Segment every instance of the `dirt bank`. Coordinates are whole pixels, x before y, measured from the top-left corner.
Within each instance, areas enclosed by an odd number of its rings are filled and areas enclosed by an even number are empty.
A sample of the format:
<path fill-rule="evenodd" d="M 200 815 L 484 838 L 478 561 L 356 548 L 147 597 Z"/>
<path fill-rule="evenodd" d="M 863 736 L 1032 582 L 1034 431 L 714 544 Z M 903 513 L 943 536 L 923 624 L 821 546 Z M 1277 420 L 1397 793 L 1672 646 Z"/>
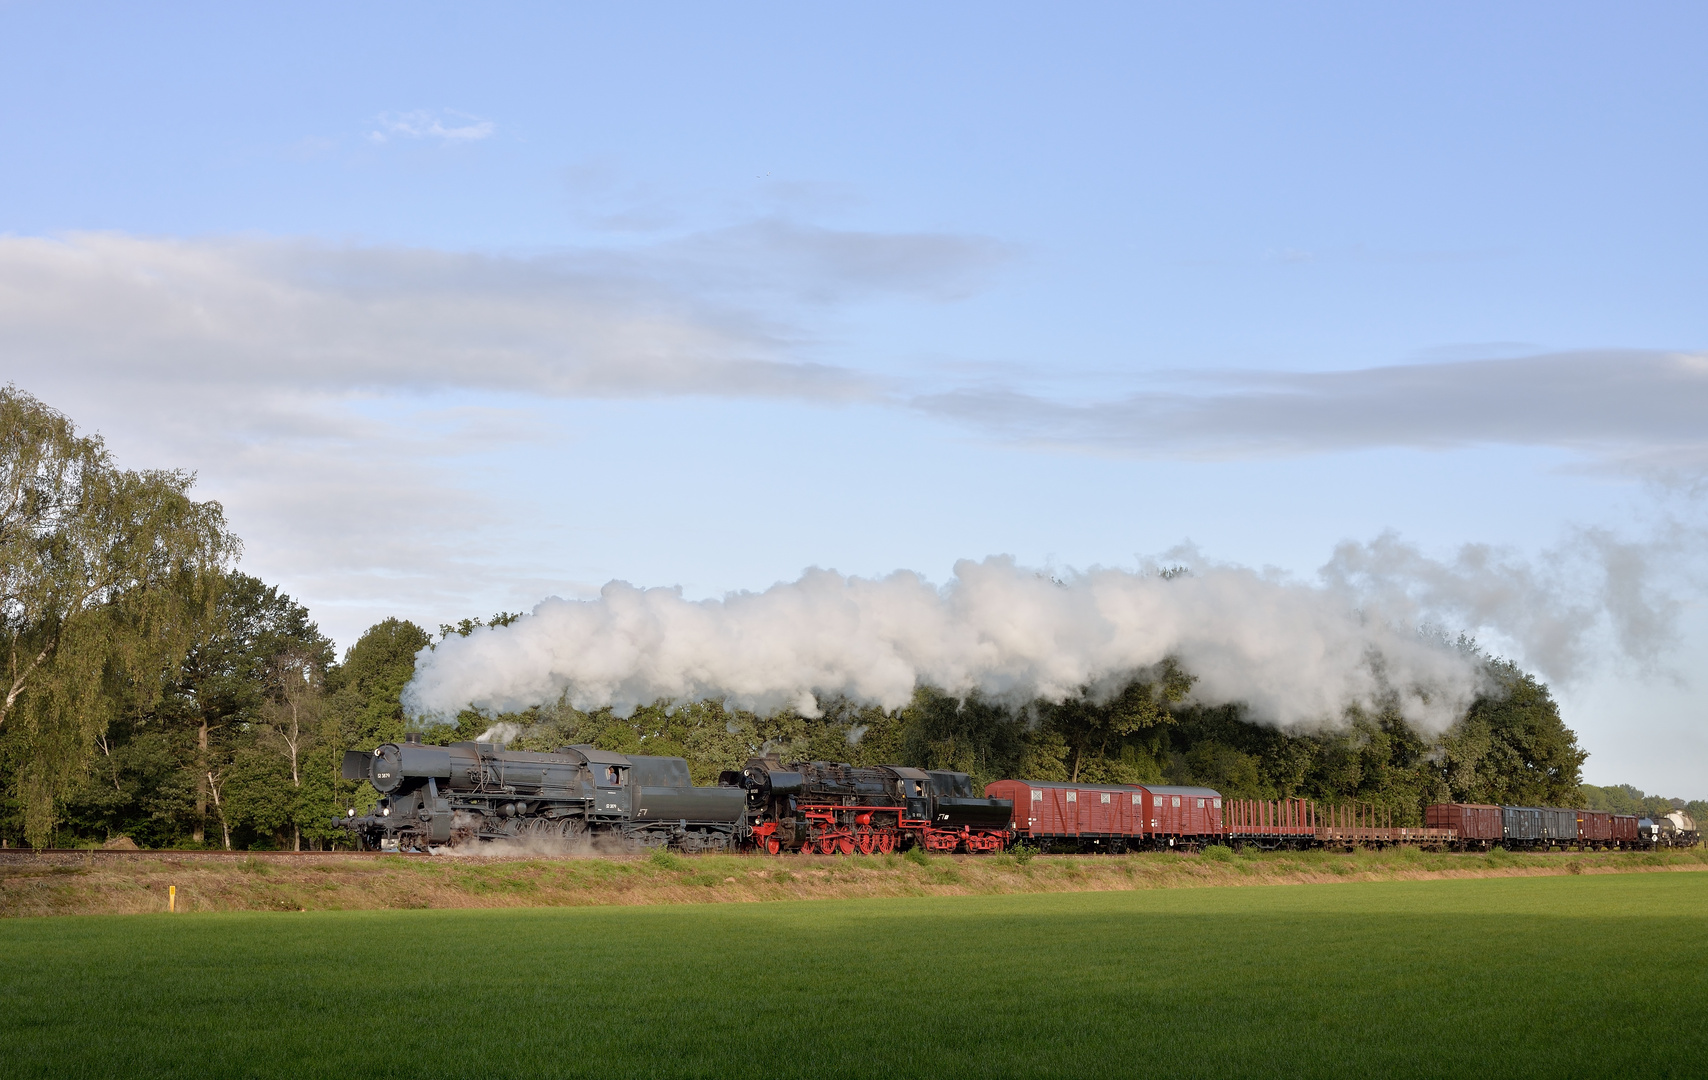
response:
<path fill-rule="evenodd" d="M 311 853 L 258 853 L 237 856 L 181 852 L 59 853 L 0 852 L 0 916 L 158 912 L 166 909 L 168 886 L 176 885 L 179 911 L 383 909 L 740 902 L 811 898 L 1086 891 L 1321 882 L 1708 869 L 1708 852 L 1453 855 L 1402 851 L 1343 854 L 1323 852 L 1240 854 L 1214 849 L 1204 856 L 1151 853 L 1120 856 L 937 856 L 919 861 L 899 856 L 846 857 L 668 856 L 617 858 L 533 858 L 369 856 Z"/>

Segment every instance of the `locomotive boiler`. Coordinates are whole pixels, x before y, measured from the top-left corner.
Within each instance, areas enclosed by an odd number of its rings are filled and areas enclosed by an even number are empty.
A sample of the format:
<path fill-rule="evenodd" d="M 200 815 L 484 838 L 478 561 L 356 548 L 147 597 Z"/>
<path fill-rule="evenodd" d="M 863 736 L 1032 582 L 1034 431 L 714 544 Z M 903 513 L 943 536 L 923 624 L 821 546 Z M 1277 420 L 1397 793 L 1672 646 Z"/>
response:
<path fill-rule="evenodd" d="M 747 794 L 740 786 L 695 787 L 683 758 L 616 754 L 582 744 L 558 747 L 553 753 L 509 751 L 494 743 L 458 742 L 444 747 L 423 745 L 420 733 L 408 733 L 403 743 L 386 743 L 370 751 L 346 751 L 341 769 L 344 779 L 369 781 L 382 797 L 370 813 L 359 817 L 352 812 L 338 823 L 355 833 L 364 848 L 428 850 L 433 846 L 502 839 L 543 841 L 556 846 L 601 839 L 628 848 L 670 848 L 690 852 L 728 850 L 746 836 Z"/>
<path fill-rule="evenodd" d="M 915 846 L 938 852 L 992 852 L 1002 850 L 1011 839 L 1013 804 L 1009 799 L 974 797 L 968 774 L 891 765 L 864 767 L 825 761 L 784 763 L 776 754 L 751 758 L 743 770 L 721 773 L 720 784 L 744 788 L 754 846 L 774 854 L 784 851 L 827 854 L 884 853 Z"/>

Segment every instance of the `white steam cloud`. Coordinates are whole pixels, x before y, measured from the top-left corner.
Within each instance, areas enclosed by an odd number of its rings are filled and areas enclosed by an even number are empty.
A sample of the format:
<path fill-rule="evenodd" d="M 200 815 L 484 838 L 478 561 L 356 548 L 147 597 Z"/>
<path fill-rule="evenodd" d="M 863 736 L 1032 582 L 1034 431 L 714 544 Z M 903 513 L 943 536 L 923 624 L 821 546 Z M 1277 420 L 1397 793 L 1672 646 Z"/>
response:
<path fill-rule="evenodd" d="M 1554 676 L 1584 653 L 1579 641 L 1604 620 L 1625 631 L 1642 596 L 1598 604 L 1601 614 L 1568 599 L 1558 584 L 1500 562 L 1487 549 L 1468 547 L 1454 563 L 1434 562 L 1390 536 L 1368 545 L 1344 545 L 1318 587 L 1270 577 L 1245 568 L 1215 565 L 1168 579 L 1157 572 L 1098 569 L 1057 580 L 1002 557 L 958 563 L 952 581 L 937 588 L 910 571 L 871 580 L 819 569 L 761 592 L 690 602 L 676 590 L 612 582 L 593 600 L 548 599 L 522 620 L 424 649 L 403 703 L 413 716 L 447 716 L 469 706 L 496 714 L 566 700 L 575 707 L 628 709 L 655 701 L 712 699 L 763 712 L 788 707 L 816 716 L 818 700 L 836 695 L 890 709 L 905 705 L 919 685 L 1010 700 L 1063 699 L 1089 686 L 1095 695 L 1173 656 L 1197 679 L 1193 698 L 1210 703 L 1243 702 L 1255 719 L 1289 727 L 1335 722 L 1348 706 L 1396 698 L 1405 717 L 1424 730 L 1440 730 L 1461 715 L 1481 684 L 1477 658 L 1418 628 L 1428 624 L 1488 632 Z M 1633 548 L 1604 549 L 1608 580 L 1632 578 Z"/>

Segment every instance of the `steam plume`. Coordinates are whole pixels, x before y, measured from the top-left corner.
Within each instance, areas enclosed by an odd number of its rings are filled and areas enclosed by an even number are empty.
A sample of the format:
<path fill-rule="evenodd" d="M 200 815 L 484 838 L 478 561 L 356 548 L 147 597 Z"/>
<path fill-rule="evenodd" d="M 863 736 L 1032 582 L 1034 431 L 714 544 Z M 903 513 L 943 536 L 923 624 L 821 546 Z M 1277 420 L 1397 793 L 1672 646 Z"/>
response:
<path fill-rule="evenodd" d="M 1467 546 L 1455 562 L 1434 562 L 1390 535 L 1367 545 L 1342 545 L 1317 587 L 1214 564 L 1168 579 L 1155 570 L 1094 569 L 1059 581 L 1002 557 L 959 562 L 949 583 L 937 588 L 910 571 L 870 580 L 818 569 L 764 591 L 689 602 L 676 590 L 612 582 L 593 600 L 548 599 L 515 624 L 447 640 L 421 654 L 403 703 L 413 715 L 445 716 L 470 706 L 495 714 L 565 700 L 576 707 L 628 709 L 655 701 L 713 699 L 765 713 L 786 706 L 816 716 L 818 698 L 836 695 L 889 708 L 905 705 L 920 684 L 1020 702 L 1110 688 L 1172 656 L 1197 678 L 1193 696 L 1208 703 L 1244 702 L 1255 719 L 1292 727 L 1333 723 L 1349 704 L 1396 699 L 1409 721 L 1435 731 L 1459 717 L 1481 684 L 1477 658 L 1419 630 L 1426 623 L 1486 631 L 1545 662 L 1543 674 L 1565 675 L 1608 602 L 1570 601 L 1556 583 L 1485 548 Z M 1630 579 L 1635 549 L 1604 547 Z M 1632 623 L 1629 610 L 1615 610 L 1613 622 Z M 1664 608 L 1647 616 L 1666 623 Z"/>

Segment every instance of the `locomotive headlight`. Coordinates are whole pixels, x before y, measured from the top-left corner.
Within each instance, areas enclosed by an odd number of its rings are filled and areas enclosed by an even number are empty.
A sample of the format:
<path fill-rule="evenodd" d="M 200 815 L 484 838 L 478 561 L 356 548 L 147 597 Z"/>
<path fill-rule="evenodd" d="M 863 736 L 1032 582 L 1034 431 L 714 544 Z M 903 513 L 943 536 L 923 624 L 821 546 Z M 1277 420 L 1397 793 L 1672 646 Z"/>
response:
<path fill-rule="evenodd" d="M 388 806 L 381 809 L 381 816 L 389 816 L 391 812 L 391 808 Z"/>
<path fill-rule="evenodd" d="M 353 818 L 356 812 L 354 808 L 348 808 L 347 811 L 347 817 Z"/>

